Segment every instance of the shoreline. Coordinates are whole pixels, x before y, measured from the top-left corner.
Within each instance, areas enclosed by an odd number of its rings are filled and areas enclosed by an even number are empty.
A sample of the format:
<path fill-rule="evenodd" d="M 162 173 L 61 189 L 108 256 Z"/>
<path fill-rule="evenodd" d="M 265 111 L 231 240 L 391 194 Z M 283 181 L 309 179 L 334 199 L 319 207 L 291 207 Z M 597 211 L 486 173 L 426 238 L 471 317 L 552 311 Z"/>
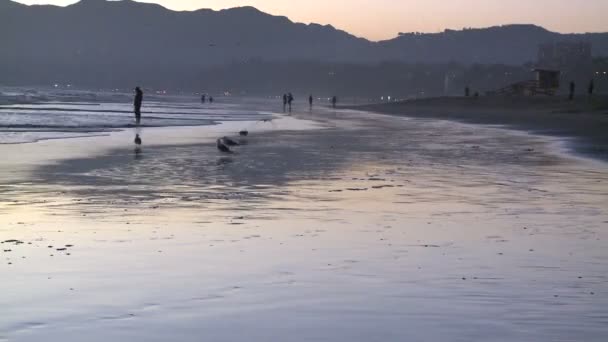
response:
<path fill-rule="evenodd" d="M 66 103 L 59 105 L 55 101 L 42 102 L 34 105 L 20 104 L 5 106 L 0 106 L 0 144 L 29 143 L 50 138 L 70 137 L 136 129 L 147 129 L 167 127 L 192 127 L 216 125 L 230 121 L 268 121 L 274 118 L 273 113 L 264 109 L 268 107 L 263 101 L 243 105 L 242 101 L 232 101 L 207 105 L 193 102 L 191 98 L 184 102 L 178 102 L 179 98 L 169 97 L 162 101 L 149 100 L 142 109 L 144 120 L 143 125 L 136 127 L 133 121 L 132 109 L 128 103 L 110 101 L 93 103 L 94 108 L 85 103 L 78 104 Z"/>
<path fill-rule="evenodd" d="M 188 126 L 178 126 L 131 128 L 111 131 L 105 133 L 74 137 L 61 137 L 24 142 L 0 144 L 0 153 L 5 157 L 0 167 L 0 184 L 12 181 L 27 181 L 31 176 L 31 172 L 40 167 L 47 165 L 51 165 L 75 159 L 102 157 L 115 150 L 134 151 L 136 147 L 133 142 L 134 135 L 139 133 L 143 140 L 143 149 L 171 146 L 200 145 L 208 144 L 215 151 L 215 139 L 227 135 L 237 136 L 240 130 L 254 128 L 259 132 L 271 131 L 276 129 L 292 131 L 316 129 L 322 126 L 317 122 L 307 122 L 289 117 L 275 116 L 270 124 L 262 124 L 258 121 L 230 121 L 219 122 L 214 125 Z"/>
<path fill-rule="evenodd" d="M 389 115 L 425 119 L 436 119 L 510 129 L 527 132 L 538 135 L 561 138 L 567 138 L 566 147 L 577 155 L 608 163 L 608 107 L 604 107 L 608 100 L 607 96 L 599 96 L 591 103 L 586 97 L 570 102 L 563 98 L 508 98 L 486 97 L 472 98 L 457 97 L 451 98 L 447 97 L 416 100 L 383 104 L 376 104 L 356 106 L 346 106 L 341 108 Z"/>
<path fill-rule="evenodd" d="M 462 131 L 476 132 L 478 124 L 460 122 L 455 126 L 452 121 L 443 119 L 423 120 L 416 118 L 406 122 L 393 121 L 400 116 L 354 111 L 332 112 L 322 108 L 317 113 L 301 112 L 283 116 L 276 113 L 271 127 L 257 127 L 254 136 L 245 137 L 243 146 L 237 147 L 237 153 L 230 155 L 218 153 L 215 146 L 215 138 L 230 134 L 238 140 L 237 132 L 243 127 L 251 128 L 258 125 L 259 121 L 229 121 L 207 126 L 182 126 L 154 127 L 145 129 L 142 135 L 144 142 L 143 146 L 134 146 L 132 138 L 136 131 L 129 129 L 111 132 L 107 134 L 81 137 L 52 139 L 31 143 L 9 144 L 0 145 L 0 152 L 16 147 L 19 151 L 6 159 L 0 170 L 0 181 L 5 182 L 11 180 L 17 181 L 21 184 L 63 184 L 72 187 L 72 182 L 63 183 L 66 179 L 78 178 L 71 168 L 81 172 L 92 164 L 91 171 L 100 166 L 105 167 L 111 164 L 118 168 L 133 162 L 141 163 L 141 159 L 152 155 L 157 163 L 163 163 L 162 154 L 169 160 L 174 155 L 165 153 L 169 150 L 200 150 L 200 158 L 216 160 L 218 164 L 232 163 L 239 158 L 251 159 L 255 156 L 241 155 L 240 149 L 248 150 L 263 159 L 270 150 L 275 159 L 280 156 L 289 159 L 292 165 L 300 152 L 291 149 L 306 139 L 320 140 L 314 144 L 320 148 L 324 147 L 336 148 L 343 143 L 336 137 L 332 137 L 330 132 L 367 130 L 366 123 L 370 122 L 383 127 L 388 131 L 394 131 L 393 123 L 404 128 L 424 131 L 418 135 L 442 136 L 441 131 L 453 131 L 460 135 Z M 597 160 L 573 154 L 564 146 L 568 142 L 560 138 L 504 127 L 486 125 L 480 133 L 471 136 L 471 140 L 460 138 L 461 148 L 504 149 L 509 159 L 518 164 L 525 163 L 532 165 L 569 163 L 573 160 L 580 160 L 592 167 L 603 167 Z M 317 170 L 339 170 L 344 162 L 353 163 L 359 150 L 385 150 L 376 144 L 384 145 L 382 141 L 370 142 L 349 137 L 352 151 L 346 146 L 341 147 L 342 154 L 336 155 L 336 151 L 328 151 L 333 157 L 326 160 L 322 152 L 318 155 L 327 165 Z M 432 163 L 441 163 L 432 148 L 426 152 L 418 147 L 416 153 L 429 154 L 423 159 L 436 160 Z M 272 165 L 280 159 L 265 161 L 249 160 L 258 167 L 265 164 Z M 388 158 L 383 151 L 382 156 L 369 157 L 383 164 Z M 243 179 L 253 180 L 261 174 L 251 176 L 241 173 L 237 176 Z M 397 148 L 394 152 L 407 156 L 409 148 Z M 310 168 L 300 167 L 292 170 L 297 173 L 310 172 Z M 487 146 L 476 144 L 479 140 L 488 142 Z M 264 141 L 264 146 L 257 146 L 256 140 Z M 452 162 L 445 160 L 446 166 L 451 167 Z M 282 141 L 274 147 L 273 140 Z M 55 174 L 63 174 L 62 181 Z M 278 180 L 274 179 L 266 184 L 273 184 Z M 524 148 L 523 140 L 530 148 Z M 355 148 L 355 143 L 363 143 Z M 311 158 L 301 154 L 301 158 Z M 515 143 L 512 147 L 507 141 Z M 127 183 L 137 181 L 130 179 Z"/>
<path fill-rule="evenodd" d="M 189 130 L 163 129 L 146 131 L 141 156 L 135 154 L 130 131 L 103 137 L 25 145 L 12 150 L 16 158 L 44 157 L 28 175 L 28 182 L 9 184 L 0 201 L 0 231 L 6 260 L 0 267 L 7 280 L 0 284 L 0 290 L 13 295 L 0 299 L 0 340 L 32 341 L 72 339 L 154 341 L 174 339 L 177 330 L 185 341 L 204 335 L 221 340 L 237 340 L 245 334 L 255 340 L 267 340 L 269 335 L 258 328 L 280 320 L 285 323 L 271 334 L 278 339 L 354 341 L 361 336 L 385 336 L 389 339 L 449 340 L 457 329 L 465 340 L 498 335 L 517 341 L 550 341 L 564 336 L 598 342 L 605 334 L 605 278 L 602 260 L 606 260 L 606 167 L 581 163 L 555 152 L 552 139 L 516 131 L 465 124 L 325 109 L 313 113 L 297 112 L 292 116 L 319 124 L 317 129 L 295 130 L 281 124 L 265 131 L 254 129 L 235 155 L 220 154 L 211 139 L 240 125 Z M 513 312 L 538 312 L 534 331 Z M 339 327 L 327 328 L 326 321 L 339 322 Z M 555 308 L 569 306 L 568 316 Z"/>

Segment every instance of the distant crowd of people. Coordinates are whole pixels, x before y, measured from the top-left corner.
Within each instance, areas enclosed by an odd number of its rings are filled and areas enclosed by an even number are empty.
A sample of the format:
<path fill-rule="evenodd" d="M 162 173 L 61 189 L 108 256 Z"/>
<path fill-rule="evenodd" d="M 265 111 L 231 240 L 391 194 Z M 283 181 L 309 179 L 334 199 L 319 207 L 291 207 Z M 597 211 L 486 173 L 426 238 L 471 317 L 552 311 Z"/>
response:
<path fill-rule="evenodd" d="M 283 110 L 284 112 L 288 108 L 291 113 L 292 109 L 292 104 L 294 100 L 293 94 L 290 91 L 289 93 L 285 93 L 282 97 L 283 101 Z M 309 95 L 308 100 L 309 105 L 310 109 L 312 109 L 314 104 L 314 97 L 311 95 Z M 337 96 L 333 96 L 331 99 L 332 107 L 336 109 L 338 98 L 337 100 Z"/>
<path fill-rule="evenodd" d="M 141 123 L 141 111 L 143 100 L 143 92 L 140 87 L 136 87 L 135 89 L 134 104 L 134 112 L 136 125 L 139 126 Z M 288 91 L 288 93 L 283 94 L 282 98 L 283 102 L 283 110 L 286 111 L 287 107 L 291 113 L 292 109 L 292 105 L 295 99 L 292 93 Z M 201 103 L 214 103 L 214 98 L 203 93 L 201 96 Z M 333 108 L 336 108 L 338 100 L 337 96 L 332 96 L 330 100 Z M 311 110 L 314 104 L 314 99 L 311 94 L 308 98 L 308 102 Z M 136 141 L 141 141 L 138 135 Z"/>
<path fill-rule="evenodd" d="M 573 81 L 571 81 L 569 87 L 569 99 L 570 101 L 574 100 L 574 97 L 576 89 L 576 83 Z M 589 96 L 592 96 L 594 92 L 595 88 L 595 83 L 593 79 L 588 84 L 587 92 Z"/>
<path fill-rule="evenodd" d="M 201 97 L 201 103 L 206 103 L 207 99 L 207 94 L 202 94 Z M 209 96 L 208 99 L 209 103 L 213 103 L 214 102 L 214 98 L 211 96 Z"/>
<path fill-rule="evenodd" d="M 283 101 L 283 111 L 285 111 L 288 104 L 290 113 L 292 109 L 292 104 L 294 100 L 292 93 L 287 93 L 282 95 L 284 96 L 282 97 Z"/>

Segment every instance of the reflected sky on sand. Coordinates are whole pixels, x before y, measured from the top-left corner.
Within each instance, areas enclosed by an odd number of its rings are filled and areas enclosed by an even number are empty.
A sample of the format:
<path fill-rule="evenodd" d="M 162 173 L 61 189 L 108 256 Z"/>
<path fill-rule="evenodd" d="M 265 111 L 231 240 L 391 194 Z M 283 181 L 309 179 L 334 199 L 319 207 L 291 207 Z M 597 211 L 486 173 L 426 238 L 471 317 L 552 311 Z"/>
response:
<path fill-rule="evenodd" d="M 62 340 L 196 341 L 203 335 L 210 340 L 253 340 L 342 341 L 547 341 L 566 340 L 603 341 L 608 333 L 607 271 L 608 173 L 605 165 L 561 155 L 550 140 L 508 131 L 444 122 L 402 119 L 351 112 L 330 112 L 311 117 L 322 122 L 324 129 L 252 131 L 233 156 L 219 154 L 212 138 L 197 143 L 148 145 L 147 132 L 139 155 L 130 147 L 111 147 L 92 157 L 71 158 L 35 167 L 27 180 L 2 185 L 0 234 L 4 252 L 0 273 L 8 275 L 0 285 L 0 306 L 0 337 L 11 341 Z M 312 115 L 294 113 L 296 119 Z M 231 127 L 219 133 L 238 132 Z"/>

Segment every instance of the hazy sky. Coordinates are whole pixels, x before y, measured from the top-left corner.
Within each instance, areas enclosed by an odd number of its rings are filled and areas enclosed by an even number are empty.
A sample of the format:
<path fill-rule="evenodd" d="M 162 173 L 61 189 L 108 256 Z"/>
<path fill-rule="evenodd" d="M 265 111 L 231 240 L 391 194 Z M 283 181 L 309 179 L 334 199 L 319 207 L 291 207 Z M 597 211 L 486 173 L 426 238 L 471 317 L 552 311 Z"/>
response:
<path fill-rule="evenodd" d="M 230 7 L 250 5 L 276 15 L 284 15 L 297 22 L 329 24 L 354 34 L 374 40 L 393 38 L 399 32 L 437 32 L 446 28 L 459 29 L 466 27 L 482 27 L 513 23 L 531 23 L 543 26 L 553 31 L 566 32 L 589 32 L 608 31 L 608 0 L 148 0 L 145 2 L 155 2 L 175 10 L 189 10 L 203 8 L 221 9 Z M 30 4 L 48 4 L 65 5 L 77 2 L 76 0 L 20 0 L 19 2 Z"/>

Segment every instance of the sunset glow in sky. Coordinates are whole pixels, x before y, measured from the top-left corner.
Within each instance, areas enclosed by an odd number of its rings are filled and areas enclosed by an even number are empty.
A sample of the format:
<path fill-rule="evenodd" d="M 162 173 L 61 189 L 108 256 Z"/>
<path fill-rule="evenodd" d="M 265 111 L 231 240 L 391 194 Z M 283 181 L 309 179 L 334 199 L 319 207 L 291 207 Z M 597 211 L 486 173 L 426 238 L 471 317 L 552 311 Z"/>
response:
<path fill-rule="evenodd" d="M 154 0 L 148 0 L 144 2 L 154 2 L 174 10 L 192 10 L 202 8 L 220 9 L 239 6 L 253 6 L 263 11 L 276 15 L 284 15 L 296 22 L 329 24 L 359 36 L 374 40 L 388 39 L 396 36 L 398 32 L 438 32 L 446 28 L 459 29 L 466 27 L 483 27 L 516 23 L 537 24 L 553 31 L 568 33 L 573 32 L 608 32 L 608 0 L 376 0 Z M 19 0 L 26 4 L 45 4 L 66 5 L 77 2 L 76 0 Z"/>

